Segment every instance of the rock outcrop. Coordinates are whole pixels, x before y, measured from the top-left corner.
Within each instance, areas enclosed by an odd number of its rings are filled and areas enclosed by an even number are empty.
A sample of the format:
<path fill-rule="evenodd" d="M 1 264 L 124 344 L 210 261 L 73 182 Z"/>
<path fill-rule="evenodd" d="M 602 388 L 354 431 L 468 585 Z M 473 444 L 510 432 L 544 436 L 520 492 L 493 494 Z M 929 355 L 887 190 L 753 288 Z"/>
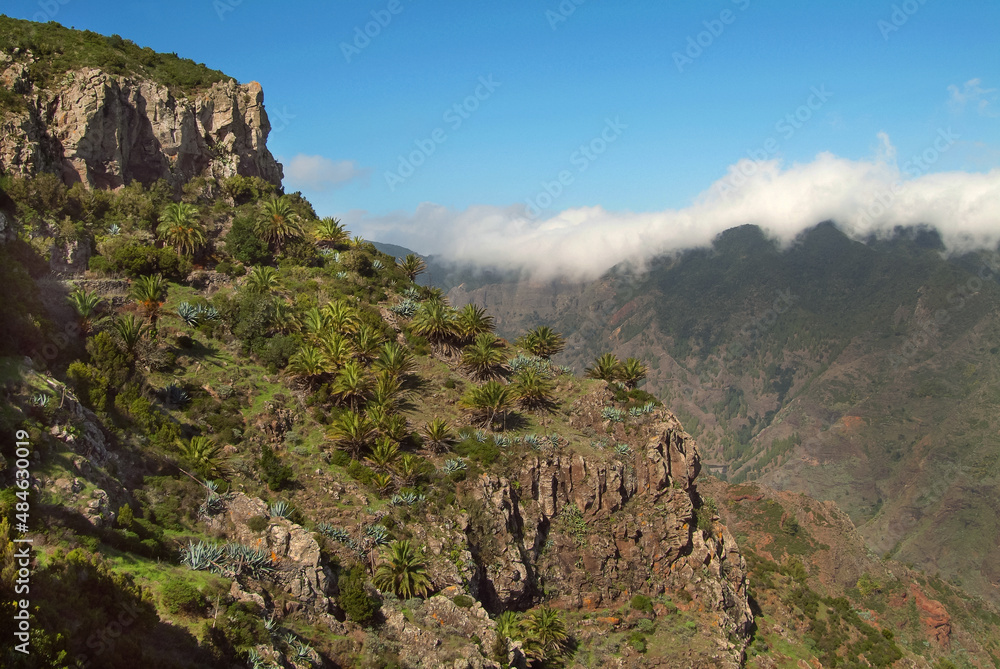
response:
<path fill-rule="evenodd" d="M 575 454 L 535 456 L 512 479 L 487 472 L 474 481 L 473 493 L 482 507 L 471 512 L 468 527 L 469 545 L 480 569 L 477 580 L 469 588 L 490 609 L 526 608 L 538 599 L 543 585 L 560 594 L 552 605 L 573 610 L 594 610 L 624 606 L 636 594 L 654 596 L 682 591 L 714 612 L 717 625 L 732 639 L 747 639 L 753 621 L 747 597 L 746 565 L 729 531 L 718 522 L 711 522 L 711 531 L 699 529 L 694 507 L 701 503 L 694 483 L 701 466 L 694 442 L 670 414 L 652 427 L 650 443 L 627 458 L 598 459 Z M 742 641 L 724 650 L 735 663 L 743 653 Z"/>
<path fill-rule="evenodd" d="M 271 127 L 264 107 L 262 87 L 256 82 L 242 85 L 231 81 L 218 83 L 194 97 L 177 97 L 166 86 L 128 76 L 114 76 L 90 67 L 67 73 L 58 83 L 46 89 L 38 89 L 31 80 L 24 62 L 12 62 L 8 55 L 0 62 L 0 83 L 25 97 L 26 110 L 8 113 L 0 121 L 0 169 L 13 174 L 29 175 L 44 171 L 58 173 L 67 184 L 81 182 L 91 188 L 115 188 L 136 180 L 147 184 L 163 178 L 176 187 L 197 176 L 223 178 L 238 175 L 259 177 L 278 186 L 281 182 L 283 171 L 265 145 Z"/>

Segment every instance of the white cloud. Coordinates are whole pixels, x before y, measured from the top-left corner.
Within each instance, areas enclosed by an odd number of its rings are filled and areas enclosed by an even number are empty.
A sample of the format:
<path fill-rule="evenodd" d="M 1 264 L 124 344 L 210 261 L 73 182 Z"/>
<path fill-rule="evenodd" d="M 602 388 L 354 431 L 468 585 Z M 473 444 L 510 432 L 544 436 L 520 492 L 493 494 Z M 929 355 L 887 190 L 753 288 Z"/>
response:
<path fill-rule="evenodd" d="M 956 85 L 949 85 L 948 90 L 950 94 L 950 104 L 953 110 L 962 111 L 967 107 L 972 106 L 981 115 L 989 117 L 998 117 L 1000 114 L 993 105 L 998 99 L 998 89 L 983 88 L 981 79 L 975 78 L 966 82 L 960 87 Z"/>
<path fill-rule="evenodd" d="M 375 217 L 356 210 L 344 215 L 347 226 L 366 237 L 397 243 L 481 266 L 524 270 L 539 278 L 594 278 L 618 263 L 629 261 L 639 266 L 657 255 L 707 245 L 722 231 L 745 223 L 757 224 L 787 245 L 803 230 L 830 219 L 855 237 L 889 233 L 895 226 L 926 224 L 937 227 L 949 248 L 959 250 L 981 245 L 995 246 L 1000 240 L 1000 168 L 986 173 L 951 172 L 926 174 L 927 166 L 918 170 L 908 162 L 901 167 L 895 164 L 895 148 L 882 135 L 875 159 L 852 161 L 823 152 L 810 163 L 785 166 L 778 160 L 755 163 L 746 159 L 730 167 L 728 174 L 699 195 L 691 206 L 681 209 L 642 213 L 608 211 L 600 206 L 568 209 L 544 221 L 527 218 L 523 206 L 476 206 L 460 211 L 425 202 L 414 212 Z"/>
<path fill-rule="evenodd" d="M 285 180 L 289 186 L 315 191 L 323 191 L 341 187 L 351 181 L 361 179 L 367 179 L 371 172 L 371 168 L 360 168 L 355 161 L 345 160 L 336 162 L 325 157 L 317 155 L 298 154 L 284 165 Z"/>

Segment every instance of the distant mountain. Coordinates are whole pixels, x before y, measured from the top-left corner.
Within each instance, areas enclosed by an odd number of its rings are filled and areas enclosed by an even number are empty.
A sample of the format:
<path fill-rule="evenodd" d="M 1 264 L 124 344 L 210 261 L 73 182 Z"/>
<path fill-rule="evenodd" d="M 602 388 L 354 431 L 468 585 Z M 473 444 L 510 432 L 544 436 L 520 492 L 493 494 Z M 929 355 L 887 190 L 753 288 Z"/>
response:
<path fill-rule="evenodd" d="M 890 239 L 854 241 L 829 222 L 806 231 L 784 251 L 753 225 L 720 234 L 712 246 L 657 260 L 642 274 L 617 269 L 588 284 L 533 283 L 513 280 L 452 286 L 448 294 L 456 305 L 479 302 L 496 315 L 499 332 L 513 338 L 532 324 L 547 323 L 566 335 L 570 346 L 556 360 L 580 370 L 604 351 L 643 358 L 650 366 L 647 389 L 660 394 L 698 440 L 703 451 L 732 482 L 754 479 L 837 502 L 853 519 L 873 550 L 957 580 L 1000 601 L 1000 477 L 997 464 L 1000 388 L 1000 264 L 995 253 L 975 253 L 945 258 L 938 234 L 925 228 L 900 229 Z"/>

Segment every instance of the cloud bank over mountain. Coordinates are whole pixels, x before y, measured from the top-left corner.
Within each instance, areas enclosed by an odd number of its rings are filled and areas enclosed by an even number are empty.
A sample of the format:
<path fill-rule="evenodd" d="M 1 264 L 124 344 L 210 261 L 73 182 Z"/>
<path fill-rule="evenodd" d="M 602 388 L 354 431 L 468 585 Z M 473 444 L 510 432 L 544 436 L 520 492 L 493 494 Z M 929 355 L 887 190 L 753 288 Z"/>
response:
<path fill-rule="evenodd" d="M 935 162 L 957 141 L 957 136 L 943 129 L 922 154 L 901 163 L 887 137 L 881 135 L 882 148 L 874 159 L 853 161 L 822 152 L 810 163 L 784 166 L 780 160 L 742 160 L 729 167 L 727 174 L 698 196 L 689 207 L 653 212 L 609 211 L 599 206 L 568 209 L 547 218 L 530 218 L 523 205 L 507 207 L 477 206 L 458 211 L 425 202 L 416 211 L 373 218 L 355 210 L 343 217 L 349 228 L 367 237 L 398 243 L 462 263 L 524 271 L 536 278 L 591 279 L 623 261 L 639 265 L 658 255 L 708 245 L 723 230 L 745 224 L 756 224 L 787 246 L 802 231 L 828 219 L 855 237 L 889 234 L 894 227 L 924 224 L 937 228 L 949 250 L 959 251 L 980 247 L 995 248 L 1000 240 L 1000 168 L 984 173 L 930 172 Z"/>

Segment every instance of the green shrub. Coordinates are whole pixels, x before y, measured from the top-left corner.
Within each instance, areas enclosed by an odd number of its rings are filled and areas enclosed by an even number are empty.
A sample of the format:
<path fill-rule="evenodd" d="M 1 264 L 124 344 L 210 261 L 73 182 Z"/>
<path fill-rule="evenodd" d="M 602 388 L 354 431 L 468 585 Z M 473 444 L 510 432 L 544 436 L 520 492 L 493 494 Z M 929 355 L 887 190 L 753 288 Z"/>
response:
<path fill-rule="evenodd" d="M 472 597 L 464 594 L 459 594 L 453 599 L 453 603 L 457 606 L 461 608 L 470 608 L 474 605 L 475 601 Z"/>
<path fill-rule="evenodd" d="M 631 609 L 647 613 L 653 613 L 653 607 L 652 600 L 647 596 L 639 594 L 633 596 L 630 602 Z"/>
<path fill-rule="evenodd" d="M 349 620 L 364 625 L 368 625 L 372 623 L 379 608 L 379 602 L 369 594 L 365 586 L 366 572 L 360 564 L 356 564 L 350 568 L 344 571 L 337 582 L 340 590 L 339 604 Z"/>
<path fill-rule="evenodd" d="M 282 464 L 278 457 L 268 445 L 262 446 L 262 455 L 258 463 L 260 471 L 261 477 L 272 491 L 279 491 L 289 484 L 293 478 L 293 472 L 290 466 Z"/>
<path fill-rule="evenodd" d="M 269 524 L 268 518 L 262 515 L 258 515 L 249 519 L 246 524 L 247 526 L 252 532 L 259 533 L 265 530 Z"/>
<path fill-rule="evenodd" d="M 171 614 L 183 613 L 189 615 L 202 613 L 207 605 L 205 598 L 199 590 L 188 582 L 180 579 L 170 579 L 163 587 L 161 591 L 163 604 Z"/>
<path fill-rule="evenodd" d="M 179 257 L 172 249 L 144 245 L 126 244 L 113 250 L 109 259 L 112 270 L 123 273 L 133 278 L 160 273 L 166 278 L 174 280 L 183 280 L 191 270 L 191 261 L 183 256 Z"/>
<path fill-rule="evenodd" d="M 331 452 L 330 453 L 330 463 L 336 466 L 346 468 L 351 464 L 351 458 L 344 450 L 336 450 Z"/>
<path fill-rule="evenodd" d="M 273 260 L 267 242 L 257 233 L 254 220 L 248 216 L 242 216 L 235 219 L 230 230 L 225 237 L 225 251 L 236 260 L 246 265 L 268 264 Z"/>
<path fill-rule="evenodd" d="M 128 504 L 121 506 L 117 514 L 116 523 L 118 527 L 127 529 L 131 527 L 134 517 L 131 507 Z"/>

